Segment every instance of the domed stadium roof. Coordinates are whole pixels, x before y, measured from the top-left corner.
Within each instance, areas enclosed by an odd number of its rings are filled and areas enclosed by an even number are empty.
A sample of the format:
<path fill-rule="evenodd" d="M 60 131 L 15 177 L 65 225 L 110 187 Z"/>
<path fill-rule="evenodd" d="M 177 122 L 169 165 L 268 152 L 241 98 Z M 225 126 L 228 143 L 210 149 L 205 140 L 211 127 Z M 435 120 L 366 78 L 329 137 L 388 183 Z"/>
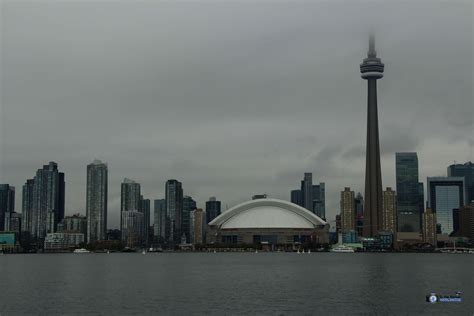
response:
<path fill-rule="evenodd" d="M 313 213 L 300 206 L 290 202 L 282 200 L 265 198 L 248 201 L 233 207 L 220 215 L 208 224 L 211 226 L 217 226 L 222 229 L 267 228 L 313 229 L 318 226 L 327 224 L 326 222 Z"/>

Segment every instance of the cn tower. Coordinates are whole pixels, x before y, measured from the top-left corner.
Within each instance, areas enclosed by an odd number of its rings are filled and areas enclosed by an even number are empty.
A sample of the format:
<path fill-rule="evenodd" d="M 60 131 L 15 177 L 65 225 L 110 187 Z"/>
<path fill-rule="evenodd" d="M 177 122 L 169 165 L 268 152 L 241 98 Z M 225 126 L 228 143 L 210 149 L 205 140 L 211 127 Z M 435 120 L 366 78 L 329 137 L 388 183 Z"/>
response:
<path fill-rule="evenodd" d="M 360 65 L 361 77 L 368 82 L 367 122 L 366 159 L 364 217 L 363 237 L 374 237 L 382 227 L 382 191 L 381 170 L 378 122 L 377 97 L 377 80 L 383 78 L 384 66 L 380 59 L 376 56 L 374 35 L 372 33 L 369 38 L 369 48 L 367 56 Z"/>

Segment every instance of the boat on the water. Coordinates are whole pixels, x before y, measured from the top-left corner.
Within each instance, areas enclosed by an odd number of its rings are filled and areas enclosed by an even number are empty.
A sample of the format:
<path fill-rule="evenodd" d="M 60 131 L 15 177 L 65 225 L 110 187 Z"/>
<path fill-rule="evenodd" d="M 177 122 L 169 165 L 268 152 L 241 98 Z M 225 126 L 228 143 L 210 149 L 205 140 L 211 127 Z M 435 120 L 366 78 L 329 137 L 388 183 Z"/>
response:
<path fill-rule="evenodd" d="M 147 252 L 153 253 L 156 252 L 163 252 L 163 249 L 160 247 L 156 248 L 150 247 Z"/>
<path fill-rule="evenodd" d="M 341 244 L 331 249 L 330 252 L 347 253 L 353 253 L 355 252 L 354 249 L 348 246 Z"/>
<path fill-rule="evenodd" d="M 84 248 L 78 248 L 80 249 L 76 249 L 75 248 L 74 253 L 90 253 L 90 251 Z"/>

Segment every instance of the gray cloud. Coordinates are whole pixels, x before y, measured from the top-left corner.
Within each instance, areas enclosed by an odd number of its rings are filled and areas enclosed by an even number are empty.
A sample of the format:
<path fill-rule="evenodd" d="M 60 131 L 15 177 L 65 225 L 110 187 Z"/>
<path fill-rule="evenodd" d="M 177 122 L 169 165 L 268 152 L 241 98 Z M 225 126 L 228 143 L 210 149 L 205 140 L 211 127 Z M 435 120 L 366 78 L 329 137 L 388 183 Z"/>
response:
<path fill-rule="evenodd" d="M 275 197 L 288 199 L 290 190 L 297 187 L 304 171 L 313 172 L 315 181 L 326 181 L 329 217 L 338 213 L 339 191 L 348 185 L 360 192 L 363 188 L 366 121 L 366 83 L 360 78 L 358 67 L 367 50 L 367 29 L 374 24 L 377 30 L 377 51 L 386 65 L 386 77 L 379 82 L 379 114 L 384 185 L 394 186 L 394 151 L 418 151 L 420 159 L 420 177 L 444 173 L 450 162 L 472 160 L 473 110 L 472 85 L 473 61 L 472 6 L 471 2 L 413 2 L 409 3 L 336 2 L 192 2 L 112 1 L 76 2 L 40 1 L 33 2 L 3 1 L 1 7 L 0 181 L 17 186 L 17 205 L 20 206 L 21 186 L 43 164 L 54 159 L 66 173 L 67 213 L 85 210 L 86 165 L 96 157 L 109 162 L 110 226 L 118 226 L 121 179 L 128 177 L 141 183 L 146 198 L 163 198 L 165 181 L 173 177 L 183 182 L 185 193 L 193 196 L 201 207 L 209 196 L 216 196 L 229 206 L 247 199 L 253 194 L 265 192 Z"/>

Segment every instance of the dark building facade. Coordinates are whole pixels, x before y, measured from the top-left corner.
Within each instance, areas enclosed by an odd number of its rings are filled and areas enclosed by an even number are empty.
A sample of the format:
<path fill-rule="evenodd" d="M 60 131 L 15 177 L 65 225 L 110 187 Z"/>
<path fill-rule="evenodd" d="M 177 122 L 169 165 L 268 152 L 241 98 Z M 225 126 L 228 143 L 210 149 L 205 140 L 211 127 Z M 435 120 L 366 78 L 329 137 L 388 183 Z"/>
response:
<path fill-rule="evenodd" d="M 355 222 L 356 224 L 356 231 L 358 236 L 362 236 L 363 234 L 363 219 L 364 203 L 362 194 L 360 192 L 356 194 L 355 201 L 355 214 L 356 218 Z"/>
<path fill-rule="evenodd" d="M 380 157 L 379 133 L 378 122 L 377 95 L 377 80 L 383 77 L 384 65 L 376 55 L 374 34 L 370 34 L 368 54 L 360 66 L 361 77 L 368 81 L 367 124 L 366 157 L 365 190 L 364 220 L 363 235 L 366 237 L 372 237 L 377 235 L 382 226 L 382 187 Z"/>
<path fill-rule="evenodd" d="M 206 203 L 206 211 L 205 209 L 206 215 L 206 223 L 208 223 L 215 219 L 215 218 L 221 214 L 221 201 L 217 201 L 215 197 L 210 197 L 208 201 Z"/>
<path fill-rule="evenodd" d="M 23 186 L 22 195 L 22 231 L 32 235 L 33 227 L 33 203 L 34 179 L 28 179 Z"/>
<path fill-rule="evenodd" d="M 459 230 L 457 231 L 457 235 L 463 237 L 469 238 L 470 242 L 474 242 L 474 202 L 470 202 L 472 203 L 469 205 L 464 206 L 459 209 Z"/>
<path fill-rule="evenodd" d="M 169 231 L 169 235 L 165 236 L 167 241 L 172 244 L 179 244 L 181 239 L 182 233 L 181 228 L 182 222 L 183 198 L 183 194 L 182 183 L 174 179 L 171 179 L 166 182 L 166 208 L 167 224 L 169 224 L 169 230 L 167 228 L 167 232 Z"/>
<path fill-rule="evenodd" d="M 121 185 L 121 211 L 136 211 L 140 210 L 141 206 L 141 189 L 140 184 L 132 180 L 125 178 Z"/>
<path fill-rule="evenodd" d="M 456 164 L 450 165 L 447 169 L 447 173 L 448 177 L 464 177 L 465 181 L 465 187 L 466 201 L 469 203 L 474 200 L 474 163 L 469 161 L 464 164 Z"/>
<path fill-rule="evenodd" d="M 313 185 L 313 180 L 312 173 L 304 173 L 304 177 L 301 181 L 300 189 L 292 190 L 290 198 L 291 202 L 300 206 L 301 206 L 314 213 L 321 218 L 325 219 L 325 183 L 321 183 Z"/>
<path fill-rule="evenodd" d="M 23 228 L 26 231 L 35 239 L 44 239 L 47 233 L 52 233 L 56 232 L 58 224 L 64 219 L 65 205 L 65 182 L 64 173 L 58 171 L 57 163 L 51 161 L 48 165 L 44 165 L 42 169 L 38 169 L 35 178 L 27 181 L 23 188 L 23 209 L 25 221 Z"/>
<path fill-rule="evenodd" d="M 108 169 L 107 164 L 95 159 L 91 164 L 87 165 L 87 176 L 86 199 L 87 232 L 86 238 L 87 244 L 98 240 L 105 240 L 107 232 L 107 214 L 108 192 Z"/>
<path fill-rule="evenodd" d="M 147 247 L 149 243 L 150 227 L 150 203 L 151 205 L 150 199 L 143 199 L 143 197 L 141 197 L 140 205 L 140 210 L 143 214 L 144 217 L 143 222 L 143 236 L 142 240 Z"/>
<path fill-rule="evenodd" d="M 304 178 L 301 182 L 302 201 L 303 205 L 302 206 L 308 210 L 312 212 L 313 210 L 313 192 L 312 177 L 312 173 L 304 173 Z"/>
<path fill-rule="evenodd" d="M 162 243 L 169 234 L 166 233 L 167 224 L 166 226 L 166 200 L 164 199 L 158 199 L 154 200 L 154 236 L 155 240 Z"/>
<path fill-rule="evenodd" d="M 17 239 L 20 239 L 22 228 L 21 230 L 22 220 L 22 214 L 21 214 L 14 212 L 9 212 L 11 213 L 6 213 L 5 222 L 5 228 L 4 230 L 8 232 L 12 232 L 16 234 Z"/>
<path fill-rule="evenodd" d="M 325 213 L 325 183 L 320 183 L 312 186 L 312 198 L 313 202 L 312 205 L 312 209 L 313 213 L 314 213 L 321 218 L 324 219 L 326 218 Z"/>
<path fill-rule="evenodd" d="M 11 215 L 15 210 L 15 188 L 7 184 L 0 184 L 0 231 L 6 230 L 5 227 L 9 226 L 8 220 L 10 219 Z"/>
<path fill-rule="evenodd" d="M 191 242 L 190 234 L 191 229 L 190 224 L 191 226 L 190 216 L 191 212 L 196 209 L 196 202 L 192 197 L 188 196 L 184 196 L 183 198 L 183 202 L 182 223 L 182 235 L 185 235 L 187 244 Z"/>
<path fill-rule="evenodd" d="M 291 202 L 300 206 L 304 205 L 303 204 L 302 195 L 302 191 L 299 189 L 296 190 L 293 190 L 292 189 L 290 199 L 291 197 Z"/>
<path fill-rule="evenodd" d="M 397 202 L 397 211 L 398 231 L 403 232 L 421 232 L 421 218 L 424 208 L 423 201 L 424 199 L 423 184 L 419 183 L 418 160 L 417 154 L 413 152 L 408 152 L 404 153 L 396 153 L 396 180 Z"/>

